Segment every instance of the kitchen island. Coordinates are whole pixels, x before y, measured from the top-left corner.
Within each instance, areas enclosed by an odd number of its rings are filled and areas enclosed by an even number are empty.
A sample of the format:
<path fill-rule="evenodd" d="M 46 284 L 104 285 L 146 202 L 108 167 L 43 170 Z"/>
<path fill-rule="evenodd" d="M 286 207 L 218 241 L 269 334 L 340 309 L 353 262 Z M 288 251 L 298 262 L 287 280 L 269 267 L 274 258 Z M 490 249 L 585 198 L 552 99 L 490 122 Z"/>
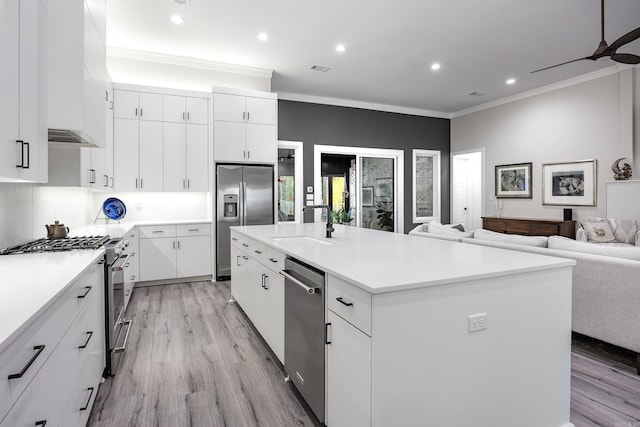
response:
<path fill-rule="evenodd" d="M 293 257 L 326 273 L 326 399 L 325 420 L 328 427 L 353 426 L 505 426 L 554 427 L 569 426 L 571 312 L 571 271 L 574 261 L 485 247 L 336 225 L 332 239 L 325 238 L 324 224 L 283 224 L 232 228 L 232 246 L 240 266 L 244 259 L 266 257 L 265 265 L 281 265 L 285 256 Z M 285 302 L 273 298 L 262 301 L 275 306 L 276 314 L 268 310 L 266 328 L 257 327 L 278 356 L 280 318 L 276 315 Z M 232 293 L 255 325 L 253 306 L 243 306 L 254 300 L 247 298 L 245 286 L 252 283 L 252 275 L 232 273 Z M 270 271 L 261 269 L 262 286 Z M 275 277 L 266 288 L 277 289 Z"/>

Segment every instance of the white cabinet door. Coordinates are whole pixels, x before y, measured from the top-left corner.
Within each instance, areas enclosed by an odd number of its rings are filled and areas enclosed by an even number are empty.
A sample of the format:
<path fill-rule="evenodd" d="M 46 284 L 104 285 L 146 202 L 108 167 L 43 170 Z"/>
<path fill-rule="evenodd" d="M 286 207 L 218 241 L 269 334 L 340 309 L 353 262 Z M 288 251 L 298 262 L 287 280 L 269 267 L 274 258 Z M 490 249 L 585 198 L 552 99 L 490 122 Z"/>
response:
<path fill-rule="evenodd" d="M 187 187 L 186 178 L 186 152 L 187 148 L 185 139 L 186 125 L 182 123 L 174 123 L 164 122 L 163 125 L 164 132 L 163 136 L 164 158 L 164 192 L 179 192 L 186 191 Z"/>
<path fill-rule="evenodd" d="M 2 13 L 0 13 L 0 56 L 2 60 L 2 66 L 0 66 L 0 92 L 3 96 L 0 100 L 0 177 L 14 178 L 18 177 L 17 160 L 17 153 L 18 147 L 15 141 L 20 138 L 19 134 L 20 112 L 20 93 L 19 89 L 20 73 L 20 1 L 9 1 L 2 4 Z"/>
<path fill-rule="evenodd" d="M 162 122 L 150 121 L 141 121 L 139 123 L 139 174 L 140 180 L 139 187 L 141 191 L 163 191 L 163 129 Z"/>
<path fill-rule="evenodd" d="M 175 238 L 158 238 L 154 239 L 140 239 L 140 281 L 169 279 L 176 277 L 176 242 Z"/>
<path fill-rule="evenodd" d="M 246 160 L 251 162 L 274 163 L 277 158 L 276 126 L 268 125 L 246 124 L 246 150 L 247 148 Z"/>
<path fill-rule="evenodd" d="M 189 237 L 178 237 L 177 264 L 177 277 L 187 277 L 209 275 L 211 274 L 211 241 L 210 236 L 191 236 Z"/>
<path fill-rule="evenodd" d="M 187 122 L 194 124 L 201 124 L 206 125 L 209 123 L 208 104 L 208 98 L 186 97 L 186 104 Z"/>
<path fill-rule="evenodd" d="M 280 274 L 268 270 L 267 277 L 265 284 L 267 288 L 266 299 L 266 306 L 268 309 L 266 322 L 268 331 L 266 336 L 267 342 L 282 364 L 284 364 L 284 279 Z"/>
<path fill-rule="evenodd" d="M 246 159 L 245 124 L 240 122 L 232 122 L 216 121 L 214 124 L 214 156 L 216 161 L 243 161 Z"/>
<path fill-rule="evenodd" d="M 249 264 L 249 257 L 236 247 L 236 246 L 231 245 L 231 292 L 232 296 L 243 309 L 249 298 L 249 284 L 248 275 L 250 271 Z"/>
<path fill-rule="evenodd" d="M 185 111 L 186 103 L 184 96 L 167 95 L 163 95 L 163 122 L 184 123 L 186 120 L 186 109 Z"/>
<path fill-rule="evenodd" d="M 208 126 L 202 125 L 186 124 L 186 167 L 187 191 L 206 192 L 209 190 L 209 170 L 208 166 L 209 162 L 208 145 Z"/>
<path fill-rule="evenodd" d="M 247 123 L 276 125 L 276 113 L 277 105 L 276 100 L 264 98 L 246 97 L 246 109 L 248 114 L 246 119 Z"/>
<path fill-rule="evenodd" d="M 244 96 L 225 94 L 214 93 L 214 121 L 219 121 L 244 122 L 246 117 L 246 101 Z"/>
<path fill-rule="evenodd" d="M 113 183 L 115 191 L 121 192 L 138 191 L 139 185 L 139 152 L 138 148 L 139 132 L 139 120 L 125 119 L 114 118 L 114 176 Z"/>
<path fill-rule="evenodd" d="M 327 344 L 327 425 L 330 426 L 371 427 L 371 339 L 366 335 L 334 313 L 328 309 L 328 322 L 331 323 L 330 330 L 330 336 L 331 344 Z"/>
<path fill-rule="evenodd" d="M 113 87 L 110 81 L 107 85 L 107 92 L 108 96 L 106 114 L 106 129 L 105 152 L 105 160 L 104 165 L 107 184 L 107 190 L 113 190 L 114 163 L 113 152 L 114 135 L 113 134 L 114 123 L 113 100 Z"/>
<path fill-rule="evenodd" d="M 139 96 L 138 92 L 125 90 L 120 90 L 116 89 L 114 92 L 114 104 L 113 108 L 114 114 L 114 118 L 133 119 L 138 119 L 139 109 Z"/>
<path fill-rule="evenodd" d="M 163 113 L 163 98 L 161 94 L 154 93 L 140 92 L 139 95 L 139 106 L 140 110 L 139 115 L 140 120 L 151 121 L 162 121 Z"/>

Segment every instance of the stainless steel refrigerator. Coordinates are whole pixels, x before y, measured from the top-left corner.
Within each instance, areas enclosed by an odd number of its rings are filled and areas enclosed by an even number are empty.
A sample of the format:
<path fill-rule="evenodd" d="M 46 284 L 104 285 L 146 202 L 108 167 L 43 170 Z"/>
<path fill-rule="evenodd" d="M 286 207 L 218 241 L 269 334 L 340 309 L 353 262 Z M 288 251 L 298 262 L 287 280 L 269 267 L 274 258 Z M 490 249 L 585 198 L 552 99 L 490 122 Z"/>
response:
<path fill-rule="evenodd" d="M 231 273 L 230 256 L 230 227 L 242 225 L 253 225 L 274 224 L 274 171 L 272 166 L 223 164 L 217 164 L 216 169 L 216 258 L 216 278 L 222 278 L 229 277 Z"/>

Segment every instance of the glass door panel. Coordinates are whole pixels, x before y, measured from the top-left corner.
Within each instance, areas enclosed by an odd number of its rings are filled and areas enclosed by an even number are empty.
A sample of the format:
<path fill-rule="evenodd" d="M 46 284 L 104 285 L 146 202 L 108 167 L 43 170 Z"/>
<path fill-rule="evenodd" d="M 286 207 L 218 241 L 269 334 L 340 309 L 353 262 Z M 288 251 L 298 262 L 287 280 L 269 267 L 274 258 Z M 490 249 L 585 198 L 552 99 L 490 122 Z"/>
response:
<path fill-rule="evenodd" d="M 396 186 L 395 177 L 396 173 L 395 158 L 391 157 L 372 157 L 358 156 L 359 179 L 358 188 L 359 227 L 383 230 L 393 232 L 396 228 Z"/>

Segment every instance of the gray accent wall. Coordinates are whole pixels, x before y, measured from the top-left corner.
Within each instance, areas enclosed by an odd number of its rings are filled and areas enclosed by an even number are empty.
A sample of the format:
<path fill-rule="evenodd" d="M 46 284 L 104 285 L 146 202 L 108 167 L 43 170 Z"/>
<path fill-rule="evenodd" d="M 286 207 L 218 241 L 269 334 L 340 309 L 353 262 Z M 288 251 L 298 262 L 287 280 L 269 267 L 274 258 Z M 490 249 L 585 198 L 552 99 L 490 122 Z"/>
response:
<path fill-rule="evenodd" d="M 404 149 L 404 227 L 405 233 L 411 230 L 415 225 L 412 221 L 412 149 L 428 149 L 441 151 L 441 190 L 442 222 L 448 224 L 450 215 L 450 119 L 444 119 L 337 106 L 282 100 L 278 100 L 278 139 L 283 140 L 303 141 L 304 147 L 304 187 L 313 186 L 313 162 L 315 145 L 327 145 L 395 149 Z M 305 222 L 312 222 L 313 213 L 305 213 Z"/>

